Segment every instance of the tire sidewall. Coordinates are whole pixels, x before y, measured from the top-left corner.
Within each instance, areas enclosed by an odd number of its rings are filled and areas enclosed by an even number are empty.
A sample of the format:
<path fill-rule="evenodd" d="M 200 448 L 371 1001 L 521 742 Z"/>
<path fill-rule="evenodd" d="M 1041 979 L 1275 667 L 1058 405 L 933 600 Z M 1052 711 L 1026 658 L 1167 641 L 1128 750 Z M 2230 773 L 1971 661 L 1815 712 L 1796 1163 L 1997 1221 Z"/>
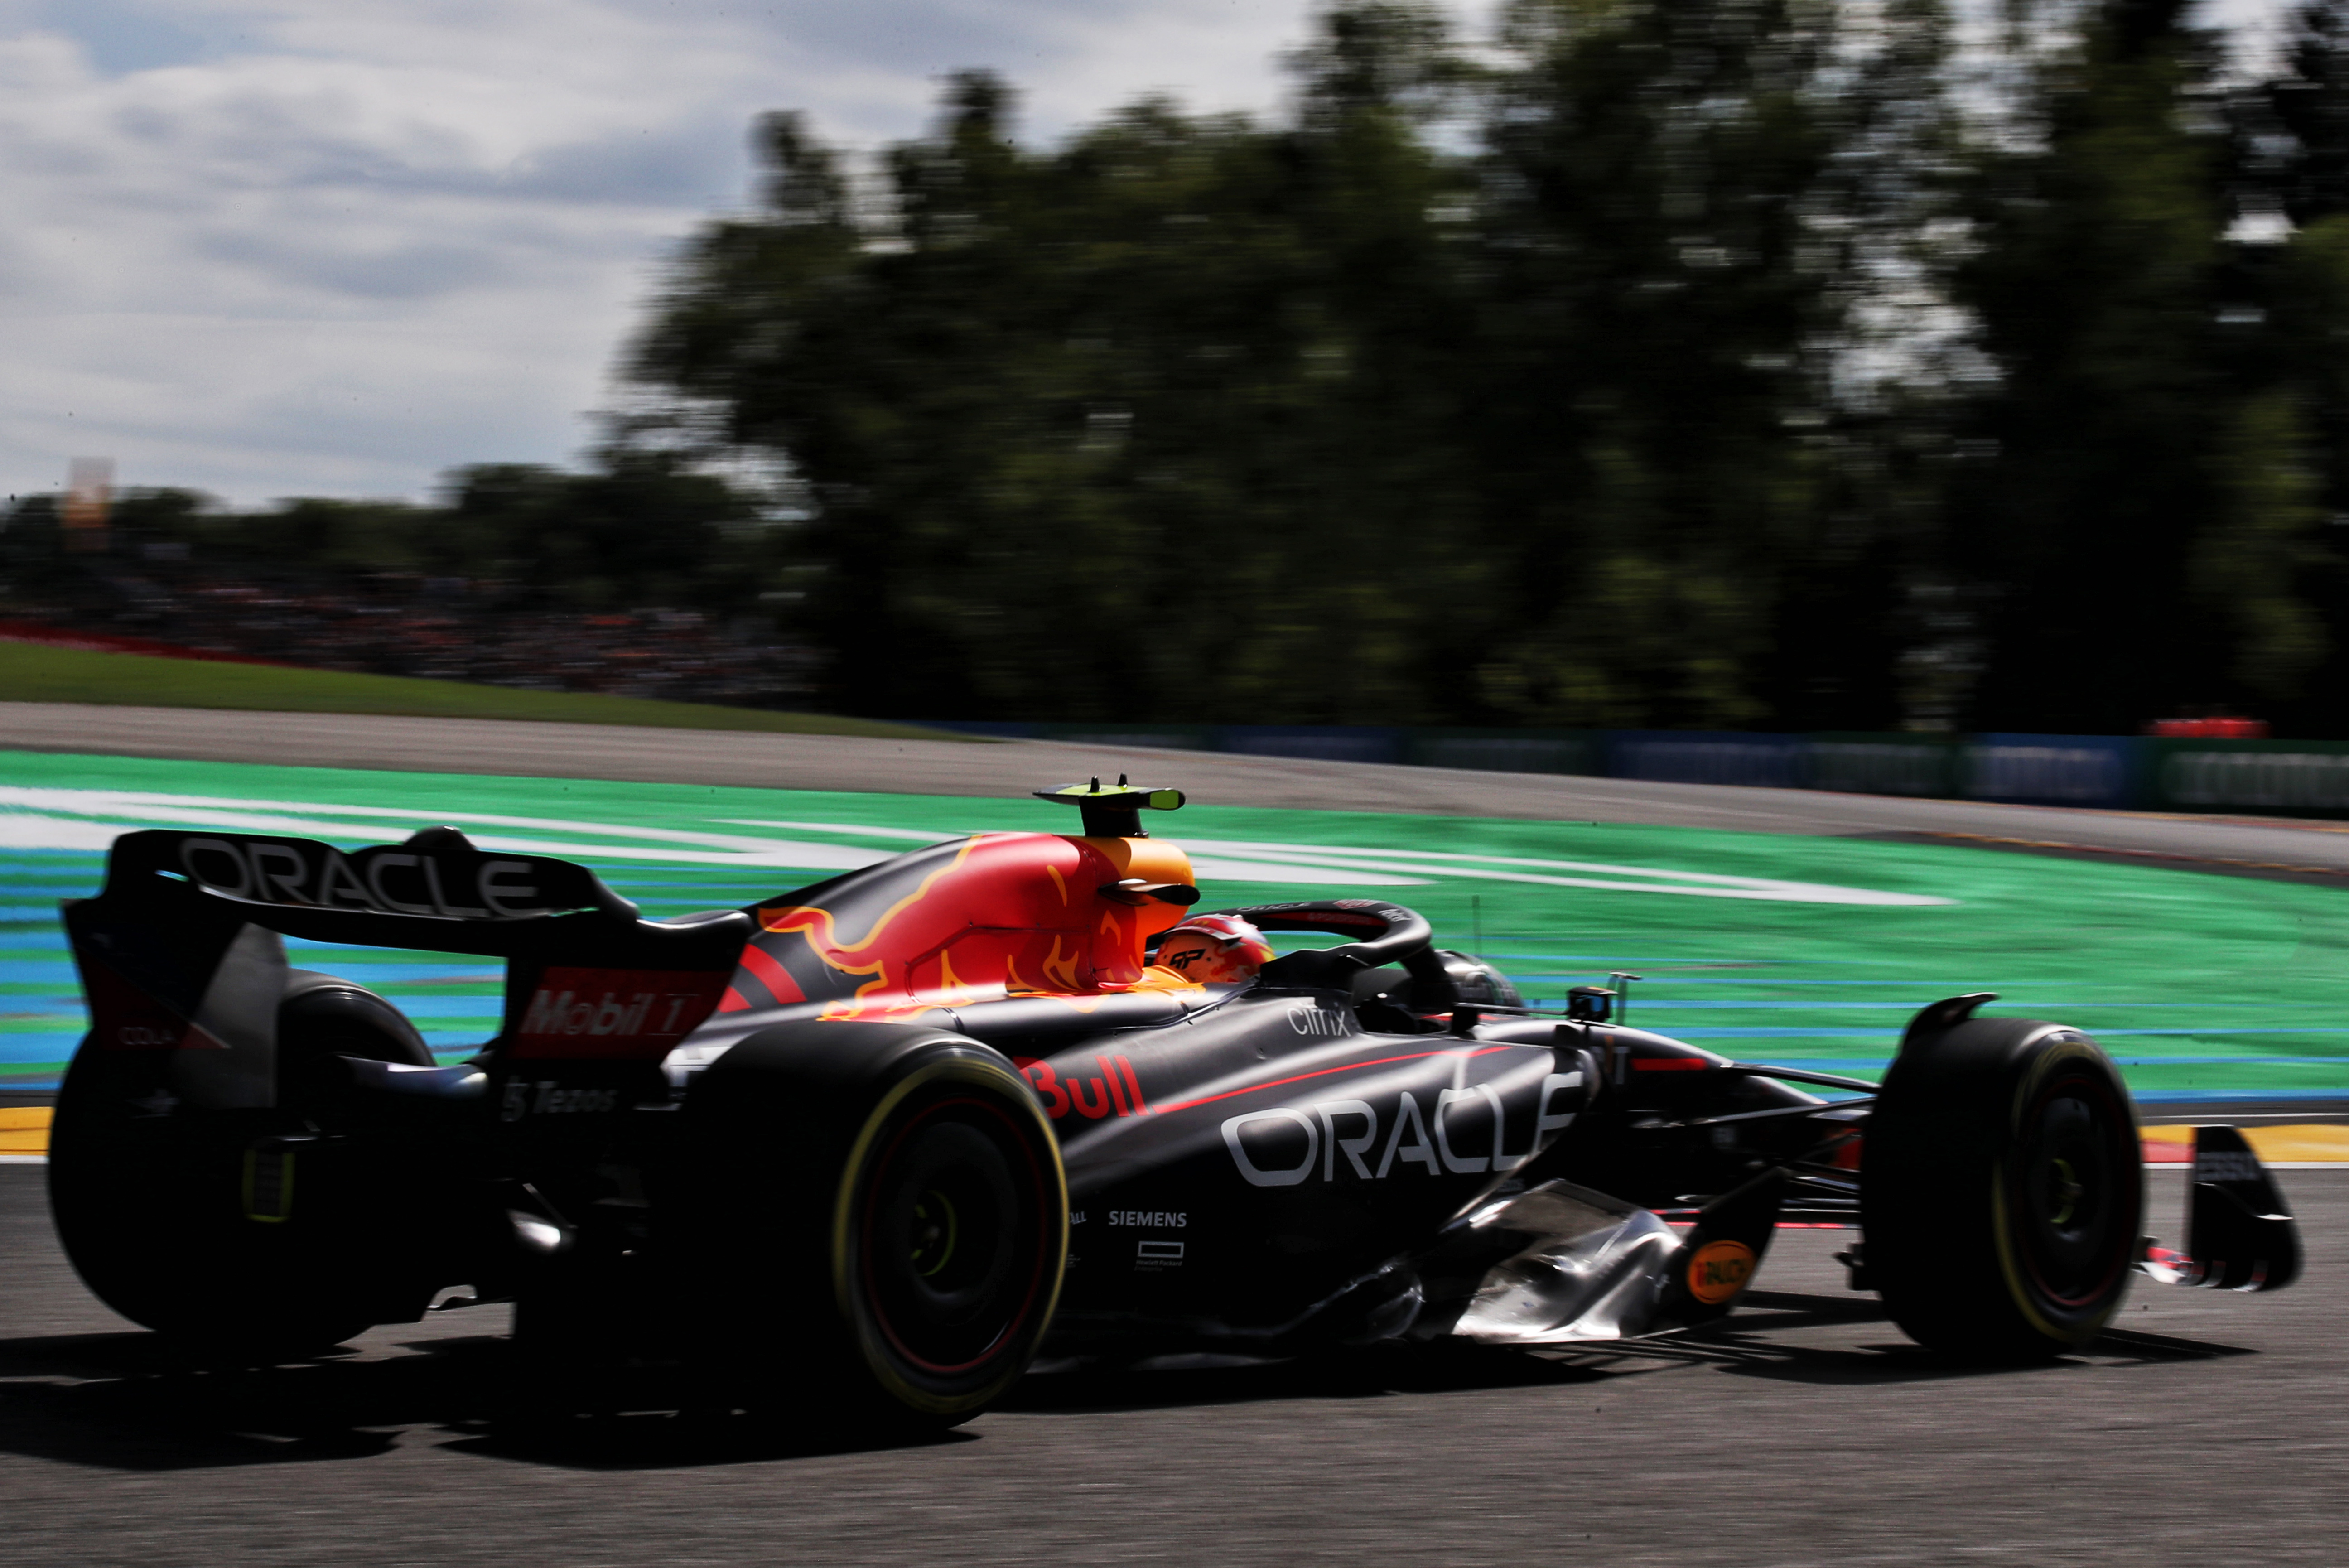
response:
<path fill-rule="evenodd" d="M 1930 1348 L 1975 1358 L 2018 1359 L 2056 1353 L 2089 1341 L 2109 1323 L 2126 1299 L 2144 1204 L 2135 1110 L 2117 1070 L 2092 1040 L 2068 1027 L 2039 1021 L 1976 1019 L 1907 1044 L 1886 1075 L 1868 1125 L 1861 1173 L 1862 1223 L 1868 1272 L 1894 1319 L 1913 1338 Z M 2023 1231 L 2029 1223 L 2027 1119 L 2048 1090 L 2075 1076 L 2106 1103 L 2110 1144 L 2101 1179 L 2110 1184 L 2112 1209 L 2105 1223 L 2114 1265 L 2086 1299 L 2065 1302 L 2033 1275 Z"/>
<path fill-rule="evenodd" d="M 414 1026 L 388 1001 L 336 977 L 293 970 L 277 1010 L 278 1105 L 269 1109 L 222 1110 L 179 1105 L 168 1115 L 138 1112 L 132 1103 L 174 1088 L 168 1054 L 107 1053 L 87 1039 L 67 1066 L 53 1117 L 48 1182 L 52 1215 L 67 1257 L 92 1293 L 126 1318 L 200 1350 L 262 1359 L 332 1346 L 371 1325 L 385 1294 L 371 1279 L 389 1245 L 376 1211 L 397 1197 L 361 1182 L 364 1216 L 314 1217 L 320 1172 L 307 1166 L 295 1178 L 296 1223 L 264 1227 L 245 1217 L 241 1178 L 252 1141 L 306 1126 L 298 1085 L 323 1057 L 339 1053 L 409 1064 L 433 1061 Z"/>
<path fill-rule="evenodd" d="M 2105 1053 L 2076 1032 L 2065 1031 L 2033 1041 L 2023 1054 L 2009 1102 L 2007 1134 L 2001 1141 L 1994 1194 L 1989 1204 L 1998 1260 L 2006 1292 L 2030 1329 L 2050 1341 L 2067 1345 L 2082 1345 L 2104 1330 L 2124 1303 L 2130 1280 L 2130 1266 L 2143 1226 L 2140 1135 L 2131 1099 Z M 2116 1146 L 2108 1151 L 2115 1202 L 2106 1225 L 2118 1239 L 2095 1288 L 2078 1302 L 2066 1303 L 2044 1281 L 2034 1278 L 2020 1228 L 2028 1206 L 2026 1157 L 2027 1121 L 2045 1093 L 2069 1077 L 2085 1077 L 2091 1091 L 2105 1097 Z"/>
<path fill-rule="evenodd" d="M 1056 1137 L 1025 1082 L 998 1051 L 945 1029 L 862 1021 L 812 1022 L 772 1027 L 745 1040 L 699 1075 L 683 1105 L 683 1147 L 654 1190 L 659 1226 L 682 1248 L 681 1269 L 711 1312 L 704 1358 L 722 1379 L 757 1399 L 784 1398 L 948 1425 L 978 1413 L 1026 1369 L 1051 1321 L 1065 1265 L 1068 1238 L 1066 1180 Z M 951 1096 L 977 1096 L 1015 1125 L 1041 1174 L 1037 1292 L 1027 1311 L 983 1367 L 961 1376 L 930 1377 L 895 1351 L 872 1307 L 863 1237 L 871 1181 L 895 1129 L 922 1107 Z"/>
<path fill-rule="evenodd" d="M 1067 1251 L 1066 1179 L 1055 1137 L 1022 1079 L 1009 1065 L 954 1051 L 925 1056 L 898 1077 L 868 1115 L 844 1162 L 833 1201 L 829 1263 L 835 1307 L 853 1333 L 865 1370 L 890 1397 L 923 1416 L 954 1416 L 985 1407 L 1024 1372 L 1055 1311 Z M 989 1108 L 1019 1118 L 1039 1209 L 1034 1260 L 1023 1272 L 1024 1305 L 1002 1336 L 1004 1351 L 993 1352 L 969 1375 L 927 1373 L 892 1338 L 874 1296 L 869 1257 L 871 1207 L 877 1197 L 873 1185 L 896 1131 L 916 1113 L 960 1091 L 984 1093 Z"/>

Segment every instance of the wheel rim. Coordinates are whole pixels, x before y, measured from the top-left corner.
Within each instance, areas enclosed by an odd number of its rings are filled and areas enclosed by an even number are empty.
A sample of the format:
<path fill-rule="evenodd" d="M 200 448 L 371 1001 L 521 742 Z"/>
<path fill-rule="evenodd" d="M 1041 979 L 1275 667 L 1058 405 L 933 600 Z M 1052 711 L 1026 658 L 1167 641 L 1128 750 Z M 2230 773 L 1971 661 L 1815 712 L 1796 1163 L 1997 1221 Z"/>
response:
<path fill-rule="evenodd" d="M 2104 1075 L 2075 1069 L 2059 1073 L 2039 1088 L 2023 1109 L 2010 1171 L 2009 1209 L 2017 1222 L 2022 1259 L 2032 1285 L 2050 1304 L 2065 1311 L 2093 1310 L 2106 1299 L 2127 1267 L 2137 1239 L 2139 1202 L 2136 1184 L 2134 1122 Z"/>
<path fill-rule="evenodd" d="M 893 1351 L 911 1366 L 937 1377 L 969 1373 L 1019 1342 L 1043 1293 L 1045 1171 L 1024 1129 L 1000 1108 L 977 1097 L 957 1096 L 918 1107 L 901 1123 L 875 1162 L 864 1196 L 861 1244 L 864 1293 L 875 1324 Z"/>

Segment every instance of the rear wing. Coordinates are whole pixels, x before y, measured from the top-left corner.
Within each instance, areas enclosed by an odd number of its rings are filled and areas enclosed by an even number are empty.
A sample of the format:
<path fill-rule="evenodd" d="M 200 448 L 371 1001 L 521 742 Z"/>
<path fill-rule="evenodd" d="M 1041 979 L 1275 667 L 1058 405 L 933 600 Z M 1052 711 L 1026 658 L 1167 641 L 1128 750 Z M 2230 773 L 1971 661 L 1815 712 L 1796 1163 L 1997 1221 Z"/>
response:
<path fill-rule="evenodd" d="M 548 921 L 589 911 L 613 922 L 634 923 L 639 911 L 585 867 L 554 858 L 481 851 L 454 828 L 436 827 L 419 832 L 399 846 L 372 846 L 347 854 L 322 842 L 291 837 L 155 831 L 127 833 L 110 851 L 101 899 L 125 907 L 158 903 L 185 909 L 190 896 L 281 934 L 361 945 L 510 956 L 543 939 Z"/>
<path fill-rule="evenodd" d="M 150 1082 L 193 1103 L 228 1109 L 274 1104 L 276 1012 L 288 975 L 280 936 L 345 944 L 506 958 L 503 1041 L 529 1043 L 534 1033 L 610 1036 L 595 1015 L 577 1028 L 540 1015 L 578 1010 L 587 984 L 626 978 L 697 998 L 696 1023 L 715 1002 L 755 925 L 745 911 L 650 922 L 587 867 L 554 858 L 481 850 L 454 828 L 431 827 L 398 845 L 344 852 L 316 840 L 223 833 L 137 831 L 116 840 L 98 897 L 64 902 L 64 919 L 93 1021 L 75 1065 L 92 1053 L 127 1070 L 139 1056 L 153 1067 L 108 1075 Z M 684 1018 L 647 1007 L 626 1034 L 648 1051 Z"/>

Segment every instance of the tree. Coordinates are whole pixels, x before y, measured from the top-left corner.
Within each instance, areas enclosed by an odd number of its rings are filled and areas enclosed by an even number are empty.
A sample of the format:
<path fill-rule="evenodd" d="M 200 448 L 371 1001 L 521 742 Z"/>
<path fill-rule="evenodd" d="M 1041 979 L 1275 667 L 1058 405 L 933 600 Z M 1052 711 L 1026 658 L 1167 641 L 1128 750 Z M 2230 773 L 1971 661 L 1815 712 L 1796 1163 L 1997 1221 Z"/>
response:
<path fill-rule="evenodd" d="M 1603 9 L 1570 0 L 1526 0 L 1513 12 L 1506 63 L 1482 77 L 1453 58 L 1436 13 L 1400 3 L 1339 5 L 1297 58 L 1294 120 L 1274 129 L 1142 103 L 1047 154 L 1011 142 L 1001 84 L 959 78 L 935 135 L 890 151 L 888 213 L 857 213 L 834 157 L 791 120 L 770 121 L 765 210 L 706 230 L 688 250 L 633 362 L 640 378 L 698 403 L 723 436 L 784 455 L 813 498 L 806 544 L 823 566 L 817 619 L 857 683 L 842 700 L 879 712 L 1227 719 L 1740 722 L 1767 719 L 1772 685 L 1807 690 L 1819 666 L 1851 663 L 1855 639 L 1811 639 L 1778 675 L 1758 670 L 1806 619 L 1786 612 L 1835 571 L 1882 597 L 1883 553 L 1855 535 L 1827 410 L 1831 366 L 1890 182 L 1893 90 L 1869 99 L 1872 175 L 1838 152 L 1847 76 L 1890 82 L 1883 63 L 1831 60 L 1831 12 L 1806 0 L 1658 0 Z M 1475 109 L 1485 153 L 1454 152 Z"/>
<path fill-rule="evenodd" d="M 638 375 L 701 405 L 725 437 L 783 454 L 812 498 L 802 545 L 820 566 L 809 614 L 835 652 L 843 703 L 877 713 L 1402 720 L 1425 716 L 1416 624 L 1453 607 L 1440 595 L 1446 565 L 1424 547 L 1456 491 L 1444 352 L 1458 332 L 1451 166 L 1414 134 L 1444 76 L 1432 13 L 1381 5 L 1355 9 L 1302 59 L 1299 123 L 1280 131 L 1144 101 L 1050 153 L 1025 152 L 1009 139 L 1009 91 L 984 75 L 952 82 L 937 133 L 888 153 L 889 212 L 859 215 L 847 202 L 839 161 L 789 119 L 769 121 L 767 202 L 756 220 L 710 226 L 690 247 L 633 360 Z"/>
<path fill-rule="evenodd" d="M 1759 679 L 1814 564 L 1833 544 L 1829 372 L 1851 305 L 1852 236 L 1834 225 L 1857 187 L 1837 160 L 1839 99 L 1833 11 L 1794 0 L 1666 0 L 1601 7 L 1577 0 L 1524 0 L 1512 9 L 1487 136 L 1485 247 L 1494 282 L 1485 297 L 1480 397 L 1485 520 L 1477 546 L 1500 563 L 1505 592 L 1461 649 L 1491 707 L 1526 720 L 1572 723 L 1755 724 L 1773 717 Z"/>
<path fill-rule="evenodd" d="M 2257 390 L 2258 403 L 2230 431 L 2234 461 L 2227 538 L 2205 551 L 2201 565 L 2229 587 L 2244 643 L 2231 673 L 2291 727 L 2305 734 L 2349 734 L 2349 567 L 2333 524 L 2349 516 L 2349 8 L 2336 0 L 2313 0 L 2294 12 L 2280 71 L 2232 99 L 2234 213 L 2240 222 L 2290 230 L 2280 242 L 2238 244 L 2233 318 L 2240 374 Z"/>
<path fill-rule="evenodd" d="M 438 575 L 498 579 L 511 584 L 520 600 L 545 607 L 611 610 L 639 607 L 690 607 L 721 613 L 749 607 L 774 581 L 786 556 L 780 532 L 763 517 L 756 495 L 692 466 L 688 457 L 659 448 L 606 446 L 588 472 L 571 473 L 534 465 L 487 464 L 459 470 L 448 476 L 448 504 L 418 528 L 413 558 L 418 568 Z"/>
<path fill-rule="evenodd" d="M 2012 729 L 2126 732 L 2178 704 L 2230 701 L 2241 622 L 2194 581 L 2194 564 L 2217 559 L 2214 526 L 2269 534 L 2284 524 L 2243 515 L 2274 491 L 2229 476 L 2230 450 L 2271 452 L 2284 434 L 2273 417 L 2249 415 L 2228 366 L 2220 315 L 2227 270 L 2224 140 L 2214 112 L 2215 39 L 2183 25 L 2183 0 L 2106 0 L 2075 44 L 2041 69 L 2023 107 L 2028 146 L 1985 154 L 1971 203 L 1977 252 L 1958 272 L 1957 290 L 2001 379 L 1962 433 L 1983 456 L 1961 480 L 1952 515 L 1958 557 L 1997 595 L 1976 721 Z"/>

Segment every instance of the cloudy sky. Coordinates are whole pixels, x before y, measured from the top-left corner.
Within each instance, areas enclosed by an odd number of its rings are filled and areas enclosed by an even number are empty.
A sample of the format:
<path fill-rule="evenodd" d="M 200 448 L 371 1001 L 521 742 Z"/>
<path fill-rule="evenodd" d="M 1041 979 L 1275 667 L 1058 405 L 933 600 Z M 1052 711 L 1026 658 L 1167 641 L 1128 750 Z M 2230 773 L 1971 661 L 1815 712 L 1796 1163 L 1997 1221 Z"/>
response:
<path fill-rule="evenodd" d="M 668 256 L 701 219 L 743 200 L 746 127 L 761 109 L 802 108 L 828 138 L 868 150 L 923 129 L 942 72 L 988 66 L 1023 89 L 1027 137 L 1048 141 L 1149 90 L 1169 90 L 1195 109 L 1272 109 L 1283 91 L 1276 57 L 1303 38 L 1312 0 L 0 0 L 0 496 L 58 488 L 74 457 L 111 457 L 122 485 L 189 485 L 243 505 L 294 494 L 427 496 L 443 470 L 478 461 L 573 462 L 616 397 L 610 372 Z M 2230 21 L 2278 0 L 2216 0 Z M 1489 16 L 1491 0 L 1454 0 L 1464 18 Z"/>
<path fill-rule="evenodd" d="M 804 108 L 828 137 L 869 149 L 924 128 L 941 72 L 973 65 L 998 68 L 1025 91 L 1025 133 L 1046 140 L 1148 90 L 1167 89 L 1195 108 L 1271 108 L 1282 92 L 1275 56 L 1304 35 L 1305 0 L 0 0 L 0 495 L 58 488 L 73 457 L 110 456 L 122 485 L 191 485 L 243 504 L 295 493 L 425 496 L 443 469 L 481 461 L 571 462 L 594 433 L 586 415 L 615 403 L 610 369 L 671 251 L 701 218 L 743 200 L 746 126 L 762 109 Z"/>

